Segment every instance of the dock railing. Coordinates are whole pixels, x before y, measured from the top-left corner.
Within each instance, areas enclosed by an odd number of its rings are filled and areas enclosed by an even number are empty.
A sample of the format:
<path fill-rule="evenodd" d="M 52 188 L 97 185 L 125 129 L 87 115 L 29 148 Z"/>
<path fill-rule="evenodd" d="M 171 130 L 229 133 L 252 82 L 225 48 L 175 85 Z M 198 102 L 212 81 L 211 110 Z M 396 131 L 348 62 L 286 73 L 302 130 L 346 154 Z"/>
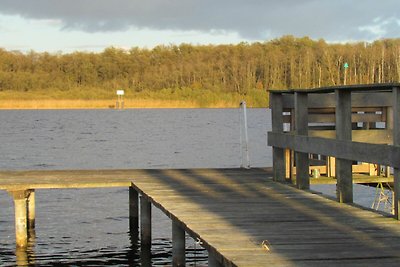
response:
<path fill-rule="evenodd" d="M 296 173 L 294 179 L 296 186 L 300 189 L 310 189 L 310 155 L 323 155 L 328 160 L 332 157 L 336 158 L 336 163 L 333 172 L 337 182 L 337 198 L 340 203 L 353 203 L 353 163 L 362 162 L 385 166 L 387 171 L 386 175 L 390 175 L 390 169 L 393 168 L 393 205 L 395 218 L 399 220 L 400 210 L 400 182 L 399 178 L 400 156 L 400 83 L 392 83 L 388 84 L 354 85 L 307 89 L 285 90 L 270 90 L 270 107 L 272 111 L 272 132 L 268 132 L 268 145 L 273 147 L 273 170 L 274 180 L 280 182 L 287 182 L 288 173 L 293 172 L 292 163 L 287 162 L 292 158 L 287 156 L 287 149 L 293 151 Z M 290 129 L 284 128 L 285 124 L 290 124 Z M 382 122 L 379 128 L 376 122 Z M 324 122 L 321 127 L 320 122 Z"/>

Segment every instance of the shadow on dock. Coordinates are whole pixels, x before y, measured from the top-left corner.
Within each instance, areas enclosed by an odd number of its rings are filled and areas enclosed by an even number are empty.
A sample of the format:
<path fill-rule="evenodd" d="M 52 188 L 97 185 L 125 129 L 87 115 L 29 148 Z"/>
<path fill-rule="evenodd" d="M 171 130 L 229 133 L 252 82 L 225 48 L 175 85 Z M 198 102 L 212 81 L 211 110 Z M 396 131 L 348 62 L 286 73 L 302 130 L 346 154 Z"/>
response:
<path fill-rule="evenodd" d="M 255 169 L 240 173 L 232 171 L 215 169 L 204 173 L 200 170 L 146 170 L 147 175 L 152 178 L 147 181 L 133 178 L 133 183 L 152 199 L 152 202 L 168 215 L 180 220 L 180 216 L 184 217 L 183 223 L 193 230 L 191 234 L 203 238 L 203 232 L 211 231 L 210 236 L 222 236 L 226 237 L 225 243 L 236 242 L 236 236 L 241 235 L 246 237 L 261 249 L 262 241 L 267 241 L 270 249 L 265 254 L 273 254 L 288 265 L 299 266 L 319 265 L 330 266 L 344 265 L 351 266 L 378 264 L 388 266 L 398 265 L 400 244 L 400 231 L 399 222 L 376 213 L 365 211 L 346 204 L 341 204 L 317 195 L 274 182 L 270 179 L 272 175 L 271 170 Z M 196 220 L 196 216 L 208 216 L 208 214 L 214 215 L 208 219 L 204 217 L 202 221 L 209 224 L 203 227 L 191 226 Z M 231 225 L 236 232 L 224 233 L 224 225 Z M 163 185 L 151 188 L 152 184 Z M 207 242 L 212 240 L 205 238 Z"/>

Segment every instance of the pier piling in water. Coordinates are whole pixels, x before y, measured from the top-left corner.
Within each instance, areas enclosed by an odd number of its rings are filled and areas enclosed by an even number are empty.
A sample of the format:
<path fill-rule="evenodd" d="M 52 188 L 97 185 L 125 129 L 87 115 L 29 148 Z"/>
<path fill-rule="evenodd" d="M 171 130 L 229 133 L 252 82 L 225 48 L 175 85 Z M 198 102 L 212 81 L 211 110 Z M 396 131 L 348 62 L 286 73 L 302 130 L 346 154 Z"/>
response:
<path fill-rule="evenodd" d="M 27 206 L 28 204 L 27 213 L 28 225 L 28 230 L 34 230 L 35 228 L 35 220 L 36 216 L 35 203 L 35 190 L 31 189 L 30 191 L 29 189 L 29 195 L 27 199 Z"/>
<path fill-rule="evenodd" d="M 129 225 L 131 233 L 135 233 L 136 234 L 138 233 L 139 219 L 139 196 L 137 191 L 131 186 L 129 188 Z"/>
<path fill-rule="evenodd" d="M 142 246 L 151 247 L 151 239 L 152 235 L 151 228 L 151 203 L 146 197 L 142 196 L 140 196 L 140 232 L 141 244 Z"/>
<path fill-rule="evenodd" d="M 32 199 L 30 199 L 30 203 L 28 206 L 28 201 L 30 194 L 34 191 L 30 190 L 19 190 L 15 191 L 8 191 L 13 197 L 14 202 L 15 220 L 15 228 L 16 246 L 22 248 L 27 247 L 28 241 L 28 226 L 32 226 L 34 229 L 35 222 L 35 218 L 34 205 L 35 207 L 34 198 L 34 194 L 32 195 Z M 33 212 L 29 215 L 29 210 Z"/>
<path fill-rule="evenodd" d="M 172 265 L 175 267 L 180 267 L 185 266 L 185 261 L 186 263 L 185 256 L 185 231 L 179 224 L 176 220 L 172 220 L 172 242 L 173 248 L 172 250 L 173 254 Z"/>

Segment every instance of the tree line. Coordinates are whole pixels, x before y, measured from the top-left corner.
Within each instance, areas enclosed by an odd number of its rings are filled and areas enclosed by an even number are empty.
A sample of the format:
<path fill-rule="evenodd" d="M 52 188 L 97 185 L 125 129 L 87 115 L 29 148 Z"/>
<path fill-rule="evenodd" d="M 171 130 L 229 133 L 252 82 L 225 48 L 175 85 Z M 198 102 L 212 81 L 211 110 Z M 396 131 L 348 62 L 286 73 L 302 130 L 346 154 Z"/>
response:
<path fill-rule="evenodd" d="M 192 90 L 205 90 L 223 93 L 234 93 L 245 95 L 252 90 L 299 88 L 311 88 L 323 86 L 350 84 L 394 82 L 400 81 L 400 39 L 390 39 L 378 40 L 371 43 L 363 42 L 340 44 L 330 44 L 322 40 L 312 40 L 308 37 L 298 38 L 291 36 L 284 37 L 266 42 L 244 43 L 233 45 L 194 45 L 188 44 L 160 46 L 150 49 L 136 47 L 128 50 L 111 47 L 100 53 L 84 52 L 64 53 L 38 53 L 33 51 L 25 53 L 0 49 L 0 91 L 10 91 L 31 92 L 51 90 L 65 91 L 74 90 L 102 90 L 114 94 L 116 89 L 124 89 L 131 93 L 147 91 L 152 92 L 168 89 L 190 88 Z M 345 76 L 344 63 L 348 64 Z"/>

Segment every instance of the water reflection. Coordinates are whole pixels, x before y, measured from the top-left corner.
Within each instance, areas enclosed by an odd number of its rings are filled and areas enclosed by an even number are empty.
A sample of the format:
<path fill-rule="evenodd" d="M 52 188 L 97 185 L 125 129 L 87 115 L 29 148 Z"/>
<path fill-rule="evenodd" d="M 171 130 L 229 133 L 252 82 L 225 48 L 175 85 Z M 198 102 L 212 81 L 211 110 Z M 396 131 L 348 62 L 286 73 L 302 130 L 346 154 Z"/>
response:
<path fill-rule="evenodd" d="M 131 221 L 129 233 L 130 247 L 127 251 L 126 256 L 128 260 L 128 264 L 130 267 L 137 266 L 138 253 L 139 241 L 138 234 L 138 230 L 137 225 L 132 225 L 132 223 Z"/>
<path fill-rule="evenodd" d="M 143 250 L 139 253 L 140 246 L 137 231 L 129 231 L 130 246 L 120 251 L 116 251 L 112 249 L 103 247 L 98 249 L 69 251 L 69 257 L 65 257 L 66 252 L 48 254 L 48 253 L 36 255 L 35 251 L 36 235 L 35 230 L 30 230 L 29 233 L 28 246 L 24 248 L 15 247 L 15 262 L 6 261 L 4 266 L 13 266 L 24 267 L 37 266 L 38 262 L 42 266 L 88 266 L 120 265 L 133 267 L 142 266 L 151 266 L 151 254 L 150 249 Z M 41 249 L 43 244 L 36 245 Z M 79 255 L 74 255 L 74 252 L 78 252 Z"/>
<path fill-rule="evenodd" d="M 16 247 L 15 251 L 16 261 L 16 265 L 19 266 L 34 266 L 35 264 L 35 257 L 34 248 L 36 240 L 36 233 L 34 227 L 33 229 L 29 229 L 28 234 L 28 243 L 26 248 L 24 248 Z"/>
<path fill-rule="evenodd" d="M 153 239 L 152 246 L 140 246 L 139 233 L 137 228 L 134 227 L 126 233 L 129 238 L 129 244 L 125 248 L 118 251 L 110 247 L 101 247 L 96 249 L 92 247 L 88 250 L 78 248 L 68 251 L 59 251 L 55 250 L 51 253 L 47 253 L 47 245 L 54 248 L 54 244 L 45 244 L 40 241 L 40 236 L 36 242 L 36 235 L 35 230 L 29 230 L 28 248 L 15 248 L 15 258 L 11 259 L 14 253 L 10 250 L 10 256 L 9 261 L 6 261 L 4 266 L 55 266 L 95 266 L 114 265 L 135 267 L 138 266 L 163 266 L 170 265 L 172 260 L 172 242 L 170 238 L 157 238 Z M 188 266 L 205 266 L 207 262 L 207 251 L 198 244 L 191 238 L 187 235 L 187 240 L 186 257 Z M 67 243 L 62 243 L 65 247 Z M 5 256 L 5 252 L 0 251 Z M 68 257 L 64 256 L 68 253 Z"/>
<path fill-rule="evenodd" d="M 16 260 L 16 265 L 19 266 L 30 266 L 29 258 L 28 253 L 28 252 L 27 248 L 21 248 L 17 247 L 15 252 Z"/>
<path fill-rule="evenodd" d="M 29 246 L 26 248 L 21 248 L 17 247 L 15 251 L 16 261 L 16 265 L 19 266 L 35 266 L 35 256 L 33 248 L 33 246 Z"/>

